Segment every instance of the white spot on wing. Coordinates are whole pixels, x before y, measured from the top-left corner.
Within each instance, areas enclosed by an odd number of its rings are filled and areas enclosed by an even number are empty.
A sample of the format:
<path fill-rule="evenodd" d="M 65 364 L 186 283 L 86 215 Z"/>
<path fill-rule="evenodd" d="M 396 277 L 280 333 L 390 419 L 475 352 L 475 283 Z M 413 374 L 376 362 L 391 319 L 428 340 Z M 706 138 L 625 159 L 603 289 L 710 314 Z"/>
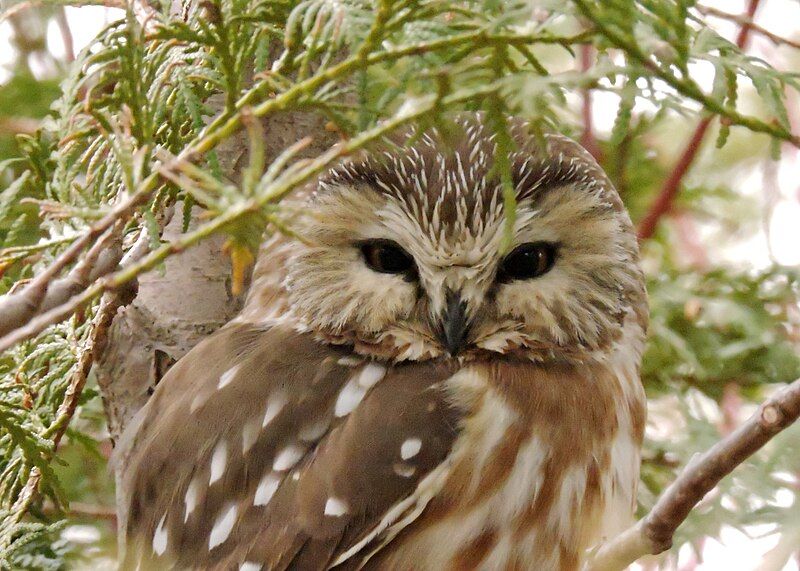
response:
<path fill-rule="evenodd" d="M 369 363 L 360 371 L 357 382 L 362 388 L 369 389 L 384 377 L 386 373 L 386 368 L 383 366 L 372 362 Z"/>
<path fill-rule="evenodd" d="M 308 424 L 302 427 L 298 434 L 298 437 L 305 442 L 314 442 L 323 436 L 327 430 L 330 424 L 330 420 L 328 418 L 324 418 L 319 421 Z"/>
<path fill-rule="evenodd" d="M 152 544 L 153 551 L 158 555 L 162 555 L 166 550 L 168 542 L 168 531 L 164 527 L 167 514 L 165 513 L 160 520 L 153 537 Z"/>
<path fill-rule="evenodd" d="M 342 389 L 335 404 L 334 412 L 337 417 L 341 417 L 345 416 L 354 410 L 365 396 L 367 389 L 361 387 L 355 379 L 351 379 Z"/>
<path fill-rule="evenodd" d="M 342 500 L 334 497 L 330 497 L 326 502 L 324 510 L 324 515 L 334 517 L 339 517 L 346 514 L 348 511 L 348 505 Z"/>
<path fill-rule="evenodd" d="M 338 359 L 337 363 L 342 366 L 353 367 L 357 366 L 363 362 L 363 359 L 359 358 L 355 356 L 348 355 Z"/>
<path fill-rule="evenodd" d="M 402 460 L 407 460 L 417 455 L 421 449 L 422 445 L 421 439 L 417 438 L 411 438 L 404 441 L 401 446 L 400 452 Z"/>
<path fill-rule="evenodd" d="M 291 469 L 303 456 L 305 449 L 295 444 L 291 444 L 280 451 L 276 457 L 273 464 L 273 470 L 278 471 L 285 471 Z"/>
<path fill-rule="evenodd" d="M 190 413 L 194 412 L 204 404 L 207 399 L 207 396 L 202 390 L 196 394 L 192 401 L 190 405 Z"/>
<path fill-rule="evenodd" d="M 262 506 L 267 505 L 280 485 L 281 479 L 276 475 L 271 473 L 264 476 L 260 482 L 255 493 L 253 505 L 256 506 Z"/>
<path fill-rule="evenodd" d="M 283 392 L 276 392 L 270 399 L 267 405 L 264 418 L 262 422 L 262 427 L 266 427 L 280 412 L 287 403 L 287 398 Z"/>
<path fill-rule="evenodd" d="M 230 504 L 227 509 L 218 516 L 210 533 L 209 538 L 209 551 L 226 541 L 230 534 L 236 522 L 237 508 L 236 504 Z"/>
<path fill-rule="evenodd" d="M 259 571 L 262 569 L 262 565 L 258 563 L 246 561 L 239 566 L 239 571 Z"/>
<path fill-rule="evenodd" d="M 223 440 L 218 443 L 213 452 L 211 462 L 209 485 L 213 484 L 221 478 L 225 471 L 227 460 L 227 443 Z"/>
<path fill-rule="evenodd" d="M 240 364 L 238 364 L 225 371 L 220 377 L 219 382 L 217 388 L 219 390 L 223 388 L 229 384 L 233 380 L 237 373 L 239 368 L 240 368 Z"/>
<path fill-rule="evenodd" d="M 246 423 L 242 431 L 242 454 L 244 455 L 250 450 L 257 440 L 260 429 L 257 418 Z"/>
<path fill-rule="evenodd" d="M 193 478 L 188 487 L 184 498 L 185 508 L 185 513 L 184 522 L 188 521 L 189 516 L 193 512 L 197 505 L 197 501 L 200 488 L 200 483 L 197 477 Z"/>

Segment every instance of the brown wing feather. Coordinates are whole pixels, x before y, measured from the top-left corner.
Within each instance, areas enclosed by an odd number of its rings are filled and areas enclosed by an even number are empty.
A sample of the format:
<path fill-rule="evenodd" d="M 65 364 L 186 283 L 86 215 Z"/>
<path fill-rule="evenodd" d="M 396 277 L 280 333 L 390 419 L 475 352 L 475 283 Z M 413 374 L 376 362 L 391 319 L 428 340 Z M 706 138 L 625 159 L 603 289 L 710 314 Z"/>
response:
<path fill-rule="evenodd" d="M 325 569 L 342 553 L 371 531 L 388 509 L 413 492 L 419 480 L 446 459 L 456 435 L 458 412 L 449 406 L 439 384 L 453 372 L 444 364 L 428 363 L 393 366 L 364 396 L 353 412 L 336 416 L 337 405 L 367 365 L 354 363 L 343 349 L 322 346 L 309 337 L 280 326 L 266 328 L 240 323 L 229 325 L 196 347 L 167 374 L 143 412 L 138 435 L 132 436 L 125 475 L 129 516 L 127 524 L 127 564 L 133 568 L 140 560 L 155 567 L 236 568 L 245 561 L 263 565 L 263 569 Z M 410 439 L 421 444 L 412 459 L 402 460 L 400 447 Z M 381 366 L 372 364 L 372 377 Z"/>

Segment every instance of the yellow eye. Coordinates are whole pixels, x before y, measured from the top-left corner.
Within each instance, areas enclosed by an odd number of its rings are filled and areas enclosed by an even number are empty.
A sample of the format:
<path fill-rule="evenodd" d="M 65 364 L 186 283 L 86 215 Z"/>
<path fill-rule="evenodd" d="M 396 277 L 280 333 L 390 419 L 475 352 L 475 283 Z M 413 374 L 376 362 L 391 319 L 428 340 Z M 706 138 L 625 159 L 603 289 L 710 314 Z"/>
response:
<path fill-rule="evenodd" d="M 534 242 L 520 245 L 505 257 L 500 265 L 498 273 L 498 281 L 505 282 L 516 280 L 532 279 L 548 272 L 554 265 L 556 258 L 556 245 L 548 242 Z"/>

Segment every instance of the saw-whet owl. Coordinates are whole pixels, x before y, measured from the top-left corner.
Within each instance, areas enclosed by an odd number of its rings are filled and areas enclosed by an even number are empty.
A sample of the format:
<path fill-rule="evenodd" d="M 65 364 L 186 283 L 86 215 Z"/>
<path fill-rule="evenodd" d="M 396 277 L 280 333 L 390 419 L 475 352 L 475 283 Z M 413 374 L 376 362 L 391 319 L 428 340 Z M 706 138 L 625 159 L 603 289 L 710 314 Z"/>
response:
<path fill-rule="evenodd" d="M 131 568 L 276 570 L 371 569 L 429 571 L 473 569 L 577 570 L 591 547 L 629 525 L 635 505 L 646 406 L 639 371 L 647 320 L 647 303 L 633 227 L 615 189 L 592 157 L 577 144 L 559 135 L 535 136 L 524 120 L 508 119 L 514 150 L 509 156 L 516 205 L 509 245 L 494 131 L 478 113 L 457 117 L 460 133 L 408 132 L 337 165 L 302 192 L 293 226 L 303 241 L 277 235 L 266 242 L 244 310 L 237 318 L 194 348 L 168 372 L 124 436 L 125 564 Z"/>

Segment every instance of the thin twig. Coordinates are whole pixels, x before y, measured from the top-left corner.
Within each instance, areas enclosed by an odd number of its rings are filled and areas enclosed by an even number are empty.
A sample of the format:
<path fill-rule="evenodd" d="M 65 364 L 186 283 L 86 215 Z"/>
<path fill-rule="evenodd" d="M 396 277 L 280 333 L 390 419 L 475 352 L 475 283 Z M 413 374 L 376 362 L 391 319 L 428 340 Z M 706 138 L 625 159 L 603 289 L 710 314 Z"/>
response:
<path fill-rule="evenodd" d="M 592 92 L 590 87 L 587 86 L 581 89 L 582 99 L 582 116 L 583 130 L 580 141 L 581 145 L 594 156 L 596 160 L 601 161 L 600 150 L 594 135 L 593 126 Z M 591 68 L 594 52 L 593 47 L 589 44 L 582 44 L 580 50 L 580 69 L 582 73 L 587 73 Z"/>
<path fill-rule="evenodd" d="M 760 449 L 776 435 L 796 421 L 800 415 L 800 378 L 778 391 L 761 405 L 756 413 L 737 429 L 706 452 L 690 462 L 679 476 L 664 492 L 648 515 L 614 539 L 600 546 L 587 563 L 584 571 L 619 571 L 645 555 L 660 553 L 671 547 L 674 533 L 693 509 L 718 482 Z"/>
<path fill-rule="evenodd" d="M 55 17 L 58 28 L 61 35 L 65 53 L 65 59 L 68 63 L 72 63 L 75 59 L 75 55 L 74 40 L 66 14 L 64 6 L 60 6 L 56 11 Z"/>
<path fill-rule="evenodd" d="M 701 119 L 654 201 L 638 225 L 637 233 L 639 240 L 645 240 L 652 237 L 661 218 L 671 210 L 675 200 L 680 191 L 684 177 L 692 165 L 699 152 L 713 117 L 712 115 L 707 115 Z M 747 7 L 747 19 L 737 34 L 736 43 L 741 50 L 746 48 L 752 27 L 752 20 L 762 0 L 750 0 Z"/>
<path fill-rule="evenodd" d="M 0 133 L 5 135 L 28 134 L 34 134 L 41 124 L 38 119 L 27 117 L 4 117 L 0 119 Z"/>
<path fill-rule="evenodd" d="M 675 200 L 680 190 L 683 179 L 696 158 L 711 122 L 712 116 L 707 116 L 702 118 L 672 169 L 646 214 L 639 222 L 637 233 L 639 240 L 645 240 L 651 238 L 659 222 L 664 215 L 671 210 Z"/>
<path fill-rule="evenodd" d="M 777 46 L 782 45 L 786 45 L 796 49 L 800 49 L 800 41 L 793 40 L 776 34 L 765 28 L 753 22 L 752 17 L 749 18 L 743 15 L 730 13 L 708 6 L 698 4 L 695 7 L 701 14 L 731 21 L 739 24 L 743 26 L 747 26 L 755 32 L 765 37 Z"/>
<path fill-rule="evenodd" d="M 82 502 L 70 502 L 69 507 L 66 511 L 62 511 L 55 506 L 49 503 L 44 506 L 43 511 L 46 514 L 60 517 L 65 516 L 69 518 L 82 518 L 107 521 L 116 525 L 117 519 L 116 507 L 111 506 L 95 505 Z"/>

